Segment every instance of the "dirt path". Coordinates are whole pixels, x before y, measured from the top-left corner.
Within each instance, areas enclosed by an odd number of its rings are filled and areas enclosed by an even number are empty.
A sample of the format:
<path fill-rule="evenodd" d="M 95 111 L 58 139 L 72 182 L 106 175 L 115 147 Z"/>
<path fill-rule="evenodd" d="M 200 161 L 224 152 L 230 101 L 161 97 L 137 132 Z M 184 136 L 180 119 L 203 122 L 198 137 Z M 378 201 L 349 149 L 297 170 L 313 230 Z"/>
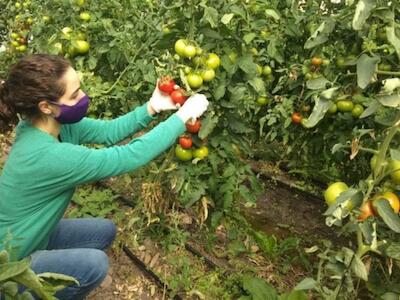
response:
<path fill-rule="evenodd" d="M 118 300 L 122 299 L 153 300 L 170 299 L 165 295 L 163 295 L 158 286 L 144 276 L 140 269 L 137 268 L 122 250 L 118 253 L 114 250 L 110 250 L 108 254 L 110 262 L 110 269 L 109 274 L 100 286 L 91 293 L 86 299 L 89 300 Z"/>

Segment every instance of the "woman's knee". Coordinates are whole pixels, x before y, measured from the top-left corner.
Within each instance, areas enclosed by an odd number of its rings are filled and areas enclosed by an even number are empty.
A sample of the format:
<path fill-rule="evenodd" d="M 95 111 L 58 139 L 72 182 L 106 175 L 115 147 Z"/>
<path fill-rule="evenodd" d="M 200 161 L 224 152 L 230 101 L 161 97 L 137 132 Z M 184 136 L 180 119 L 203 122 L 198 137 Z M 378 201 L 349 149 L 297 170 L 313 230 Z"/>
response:
<path fill-rule="evenodd" d="M 111 245 L 111 244 L 114 240 L 116 236 L 117 230 L 116 226 L 111 220 L 107 219 L 100 219 L 102 220 L 101 223 L 102 231 L 104 234 L 108 245 L 107 246 L 107 247 Z"/>

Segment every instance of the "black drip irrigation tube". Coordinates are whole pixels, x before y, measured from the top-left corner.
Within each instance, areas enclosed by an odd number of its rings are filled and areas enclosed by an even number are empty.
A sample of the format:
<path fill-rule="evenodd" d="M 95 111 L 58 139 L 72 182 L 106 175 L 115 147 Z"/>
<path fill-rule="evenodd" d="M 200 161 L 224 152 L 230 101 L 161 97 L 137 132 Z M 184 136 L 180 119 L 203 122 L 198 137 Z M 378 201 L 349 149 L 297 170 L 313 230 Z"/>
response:
<path fill-rule="evenodd" d="M 133 263 L 151 280 L 155 282 L 159 287 L 170 292 L 172 291 L 164 281 L 156 274 L 149 268 L 146 265 L 139 257 L 137 257 L 134 253 L 128 246 L 121 243 L 122 249 Z M 204 260 L 204 261 L 210 268 L 215 269 L 219 267 L 215 262 L 203 255 L 194 247 L 188 243 L 185 243 L 185 249 L 193 255 L 200 258 Z M 118 194 L 117 200 L 119 200 L 128 206 L 133 207 L 135 206 L 129 201 L 125 196 Z M 111 187 L 106 184 L 102 182 L 97 182 L 96 184 L 101 187 L 110 189 L 114 192 Z M 183 300 L 181 296 L 176 295 L 172 298 L 175 300 Z"/>

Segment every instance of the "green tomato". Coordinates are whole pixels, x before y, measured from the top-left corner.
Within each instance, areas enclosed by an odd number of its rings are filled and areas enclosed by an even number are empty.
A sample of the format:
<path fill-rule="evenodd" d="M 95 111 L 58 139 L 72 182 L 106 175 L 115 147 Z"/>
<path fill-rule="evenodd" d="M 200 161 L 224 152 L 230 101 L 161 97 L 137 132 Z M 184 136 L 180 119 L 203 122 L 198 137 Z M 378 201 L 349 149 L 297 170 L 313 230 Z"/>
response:
<path fill-rule="evenodd" d="M 11 33 L 10 37 L 15 40 L 19 38 L 19 35 L 16 33 Z"/>
<path fill-rule="evenodd" d="M 328 113 L 333 114 L 337 112 L 338 108 L 336 104 L 334 103 L 333 103 L 328 110 Z"/>
<path fill-rule="evenodd" d="M 85 0 L 75 0 L 75 4 L 81 7 L 85 4 Z"/>
<path fill-rule="evenodd" d="M 21 52 L 25 52 L 27 50 L 27 46 L 25 45 L 19 45 L 21 46 L 17 47 L 17 50 Z"/>
<path fill-rule="evenodd" d="M 271 74 L 272 72 L 272 68 L 270 66 L 266 65 L 267 66 L 264 66 L 262 71 L 263 75 L 266 75 L 267 76 Z"/>
<path fill-rule="evenodd" d="M 196 54 L 196 47 L 192 45 L 187 45 L 185 48 L 184 52 L 184 56 L 188 58 L 191 58 L 195 56 Z"/>
<path fill-rule="evenodd" d="M 192 70 L 192 68 L 188 66 L 187 65 L 184 69 L 184 73 L 187 74 L 189 74 Z"/>
<path fill-rule="evenodd" d="M 179 145 L 177 145 L 175 149 L 175 154 L 178 159 L 182 161 L 188 161 L 192 159 L 193 158 L 193 154 L 192 150 L 183 148 Z"/>
<path fill-rule="evenodd" d="M 73 31 L 71 27 L 64 27 L 62 30 L 63 36 L 64 38 L 69 40 L 71 39 L 71 35 Z"/>
<path fill-rule="evenodd" d="M 228 56 L 230 60 L 232 63 L 236 63 L 238 55 L 236 52 L 230 52 Z"/>
<path fill-rule="evenodd" d="M 203 51 L 203 49 L 199 47 L 197 47 L 196 50 L 196 55 L 202 55 Z"/>
<path fill-rule="evenodd" d="M 394 184 L 400 184 L 400 161 L 396 160 L 391 160 L 389 165 L 391 172 L 390 176 Z"/>
<path fill-rule="evenodd" d="M 214 53 L 210 53 L 205 63 L 208 68 L 215 69 L 219 67 L 220 65 L 220 59 L 218 55 Z"/>
<path fill-rule="evenodd" d="M 181 56 L 185 56 L 186 42 L 186 40 L 182 39 L 180 39 L 176 41 L 174 47 L 176 53 Z"/>
<path fill-rule="evenodd" d="M 191 73 L 187 75 L 186 78 L 190 87 L 193 88 L 198 88 L 202 86 L 203 82 L 203 78 L 199 75 L 194 73 Z"/>
<path fill-rule="evenodd" d="M 351 112 L 353 110 L 354 106 L 353 102 L 350 100 L 338 100 L 336 104 L 339 111 L 342 112 Z"/>
<path fill-rule="evenodd" d="M 15 6 L 18 10 L 19 9 L 21 8 L 21 3 L 17 2 L 16 1 Z"/>
<path fill-rule="evenodd" d="M 206 146 L 202 146 L 199 148 L 194 150 L 193 152 L 193 156 L 194 158 L 203 159 L 207 157 L 209 153 L 209 151 L 207 147 Z"/>
<path fill-rule="evenodd" d="M 355 104 L 354 107 L 351 112 L 353 117 L 358 118 L 361 116 L 364 111 L 364 107 L 363 106 L 359 104 Z"/>
<path fill-rule="evenodd" d="M 91 17 L 89 13 L 87 12 L 81 12 L 79 18 L 80 16 L 80 19 L 86 22 L 90 21 Z"/>
<path fill-rule="evenodd" d="M 330 65 L 330 60 L 328 59 L 323 59 L 322 64 L 323 66 L 327 66 Z"/>
<path fill-rule="evenodd" d="M 73 41 L 72 43 L 78 54 L 84 54 L 88 53 L 90 46 L 90 45 L 87 41 L 83 40 L 75 40 L 77 41 Z"/>
<path fill-rule="evenodd" d="M 49 23 L 51 20 L 52 19 L 48 16 L 46 15 L 42 17 L 42 21 L 46 23 Z"/>
<path fill-rule="evenodd" d="M 257 103 L 261 106 L 267 105 L 268 104 L 268 100 L 267 97 L 263 96 L 259 96 L 257 99 Z"/>
<path fill-rule="evenodd" d="M 336 62 L 337 66 L 340 68 L 344 68 L 348 67 L 346 65 L 346 61 L 343 57 L 339 57 Z"/>
<path fill-rule="evenodd" d="M 19 42 L 17 41 L 12 40 L 11 43 L 12 46 L 16 48 L 20 46 Z"/>
<path fill-rule="evenodd" d="M 346 183 L 342 182 L 336 182 L 332 184 L 325 190 L 324 194 L 324 198 L 327 205 L 330 206 L 335 203 L 338 196 L 343 192 L 348 190 L 349 188 Z"/>
<path fill-rule="evenodd" d="M 206 82 L 211 81 L 215 78 L 215 71 L 212 69 L 206 69 L 208 70 L 204 70 L 201 74 L 202 79 Z"/>

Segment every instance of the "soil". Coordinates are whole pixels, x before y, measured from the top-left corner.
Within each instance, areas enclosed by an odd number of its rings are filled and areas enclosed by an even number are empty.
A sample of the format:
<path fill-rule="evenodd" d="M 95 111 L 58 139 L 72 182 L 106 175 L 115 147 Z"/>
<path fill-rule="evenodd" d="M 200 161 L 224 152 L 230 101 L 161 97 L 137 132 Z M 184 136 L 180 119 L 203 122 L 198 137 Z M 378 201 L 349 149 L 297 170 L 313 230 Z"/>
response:
<path fill-rule="evenodd" d="M 126 254 L 121 250 L 115 249 L 111 249 L 108 254 L 110 263 L 110 267 L 109 274 L 100 286 L 94 290 L 92 292 L 86 299 L 89 300 L 118 300 L 122 299 L 153 300 L 169 299 L 155 283 L 144 276 L 143 272 L 139 268 L 135 266 Z"/>

